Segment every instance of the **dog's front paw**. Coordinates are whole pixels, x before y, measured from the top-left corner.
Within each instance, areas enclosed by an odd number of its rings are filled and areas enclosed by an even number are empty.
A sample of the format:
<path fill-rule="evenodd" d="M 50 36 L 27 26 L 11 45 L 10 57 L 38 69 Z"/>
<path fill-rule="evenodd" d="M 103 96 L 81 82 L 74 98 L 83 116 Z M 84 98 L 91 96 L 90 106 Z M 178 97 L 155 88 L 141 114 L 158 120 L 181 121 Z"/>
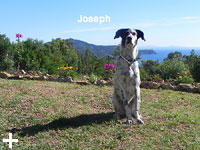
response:
<path fill-rule="evenodd" d="M 126 122 L 126 124 L 133 124 L 133 120 L 128 119 Z"/>
<path fill-rule="evenodd" d="M 137 122 L 139 124 L 144 124 L 144 122 L 140 119 L 138 119 Z"/>

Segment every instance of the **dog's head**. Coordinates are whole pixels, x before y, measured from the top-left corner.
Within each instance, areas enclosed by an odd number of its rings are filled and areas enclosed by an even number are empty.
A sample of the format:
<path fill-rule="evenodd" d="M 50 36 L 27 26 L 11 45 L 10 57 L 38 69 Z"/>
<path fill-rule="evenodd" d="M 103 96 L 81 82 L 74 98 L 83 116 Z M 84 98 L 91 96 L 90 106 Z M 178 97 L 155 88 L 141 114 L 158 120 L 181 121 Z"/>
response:
<path fill-rule="evenodd" d="M 135 29 L 134 30 L 130 29 L 121 29 L 117 31 L 115 36 L 114 39 L 121 37 L 122 39 L 122 46 L 125 47 L 130 44 L 131 45 L 136 45 L 139 38 L 140 40 L 140 38 L 145 41 L 144 34 L 142 31 Z"/>

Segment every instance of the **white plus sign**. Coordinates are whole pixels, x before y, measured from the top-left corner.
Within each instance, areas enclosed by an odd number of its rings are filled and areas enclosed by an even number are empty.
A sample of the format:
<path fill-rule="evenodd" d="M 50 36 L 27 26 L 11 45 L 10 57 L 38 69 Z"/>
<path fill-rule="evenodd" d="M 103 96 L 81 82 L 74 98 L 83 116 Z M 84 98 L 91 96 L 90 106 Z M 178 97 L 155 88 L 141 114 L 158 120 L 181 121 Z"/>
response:
<path fill-rule="evenodd" d="M 9 142 L 9 148 L 13 149 L 12 148 L 12 143 L 14 142 L 18 142 L 18 139 L 12 139 L 12 133 L 9 133 L 9 139 L 3 139 L 3 142 Z"/>

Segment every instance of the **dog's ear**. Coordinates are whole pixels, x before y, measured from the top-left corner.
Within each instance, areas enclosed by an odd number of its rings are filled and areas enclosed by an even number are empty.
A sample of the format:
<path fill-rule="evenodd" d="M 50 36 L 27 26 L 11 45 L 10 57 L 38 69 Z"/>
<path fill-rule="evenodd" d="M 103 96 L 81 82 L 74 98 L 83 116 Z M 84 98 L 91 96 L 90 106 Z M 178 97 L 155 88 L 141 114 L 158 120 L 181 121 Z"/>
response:
<path fill-rule="evenodd" d="M 144 37 L 144 33 L 140 30 L 136 29 L 135 31 L 137 32 L 137 39 L 141 38 L 142 40 L 146 41 Z"/>
<path fill-rule="evenodd" d="M 113 38 L 116 39 L 117 38 L 122 37 L 123 32 L 128 29 L 119 29 L 116 33 L 115 37 Z"/>

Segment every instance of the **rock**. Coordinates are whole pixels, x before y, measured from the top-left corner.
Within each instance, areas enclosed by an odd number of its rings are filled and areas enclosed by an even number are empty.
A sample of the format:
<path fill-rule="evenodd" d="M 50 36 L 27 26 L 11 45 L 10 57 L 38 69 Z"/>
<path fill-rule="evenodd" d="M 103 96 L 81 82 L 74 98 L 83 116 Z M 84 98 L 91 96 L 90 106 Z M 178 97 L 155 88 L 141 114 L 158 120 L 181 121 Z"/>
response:
<path fill-rule="evenodd" d="M 200 83 L 197 83 L 197 87 L 200 87 Z"/>
<path fill-rule="evenodd" d="M 106 83 L 106 85 L 111 86 L 113 86 L 113 82 L 111 81 L 110 81 Z"/>
<path fill-rule="evenodd" d="M 39 71 L 37 71 L 38 76 L 39 75 L 41 75 L 43 74 Z"/>
<path fill-rule="evenodd" d="M 161 85 L 160 83 L 160 88 L 167 90 L 169 89 L 173 89 L 174 87 L 169 83 L 162 83 Z"/>
<path fill-rule="evenodd" d="M 146 78 L 146 81 L 152 81 L 152 78 Z"/>
<path fill-rule="evenodd" d="M 64 80 L 64 82 L 73 82 L 73 81 L 72 77 L 65 77 Z"/>
<path fill-rule="evenodd" d="M 55 78 L 55 81 L 58 82 L 64 82 L 64 78 Z"/>
<path fill-rule="evenodd" d="M 147 81 L 142 81 L 140 85 L 141 88 L 152 89 L 158 89 L 159 85 L 157 83 L 153 82 L 149 81 L 151 82 Z"/>
<path fill-rule="evenodd" d="M 41 81 L 46 80 L 49 78 L 46 76 L 41 76 L 37 79 L 39 80 L 43 80 Z"/>
<path fill-rule="evenodd" d="M 23 79 L 23 76 L 19 75 L 16 75 L 8 77 L 8 79 L 14 79 L 19 80 Z"/>
<path fill-rule="evenodd" d="M 24 79 L 33 80 L 33 76 L 29 75 L 27 75 L 23 76 Z"/>
<path fill-rule="evenodd" d="M 188 92 L 192 92 L 193 90 L 193 89 L 192 85 L 183 83 L 181 83 L 177 86 L 176 90 L 178 90 Z"/>
<path fill-rule="evenodd" d="M 12 76 L 12 75 L 6 72 L 1 72 L 0 74 L 0 78 L 6 79 Z"/>
<path fill-rule="evenodd" d="M 108 83 L 104 80 L 97 80 L 96 84 L 99 85 L 106 85 Z"/>
<path fill-rule="evenodd" d="M 27 74 L 32 75 L 36 74 L 35 73 L 34 71 L 28 71 Z"/>
<path fill-rule="evenodd" d="M 193 93 L 200 93 L 200 87 L 194 87 L 192 90 Z"/>
<path fill-rule="evenodd" d="M 70 77 L 61 78 L 57 78 L 49 76 L 50 77 L 42 76 L 39 78 L 42 80 L 52 81 L 57 82 L 73 82 L 73 79 Z"/>
<path fill-rule="evenodd" d="M 47 78 L 47 81 L 51 81 L 58 82 L 60 81 L 60 79 L 52 77 Z"/>
<path fill-rule="evenodd" d="M 27 73 L 23 70 L 21 70 L 21 73 L 24 75 Z"/>
<path fill-rule="evenodd" d="M 32 79 L 35 80 L 40 80 L 40 76 L 32 76 Z"/>
<path fill-rule="evenodd" d="M 91 83 L 87 81 L 76 81 L 72 83 L 76 83 L 82 85 L 91 85 Z"/>

